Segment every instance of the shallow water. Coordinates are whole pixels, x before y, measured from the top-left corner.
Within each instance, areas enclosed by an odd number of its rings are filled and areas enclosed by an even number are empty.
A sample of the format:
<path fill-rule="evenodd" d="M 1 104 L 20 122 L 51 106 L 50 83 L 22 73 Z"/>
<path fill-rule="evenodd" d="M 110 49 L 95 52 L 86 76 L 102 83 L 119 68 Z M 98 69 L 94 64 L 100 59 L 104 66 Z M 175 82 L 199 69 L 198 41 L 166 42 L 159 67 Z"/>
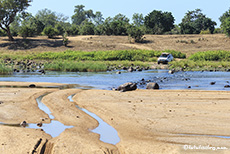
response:
<path fill-rule="evenodd" d="M 230 88 L 224 88 L 225 85 L 229 85 L 230 79 L 230 72 L 177 72 L 173 74 L 169 74 L 167 70 L 147 70 L 149 71 L 135 72 L 130 73 L 126 71 L 121 71 L 121 74 L 116 74 L 116 72 L 100 72 L 96 73 L 88 72 L 48 72 L 44 75 L 40 75 L 34 74 L 36 75 L 26 74 L 18 74 L 7 76 L 0 76 L 0 81 L 10 81 L 33 82 L 50 82 L 70 84 L 79 84 L 77 88 L 88 89 L 92 88 L 99 89 L 103 89 L 110 90 L 114 87 L 116 88 L 120 85 L 127 82 L 138 82 L 138 88 L 142 89 L 146 89 L 146 83 L 142 85 L 140 83 L 142 79 L 146 80 L 151 80 L 151 82 L 156 82 L 160 85 L 160 89 L 188 89 L 188 86 L 191 86 L 191 89 L 202 90 L 230 90 Z M 216 85 L 210 85 L 210 82 L 216 82 Z"/>
<path fill-rule="evenodd" d="M 115 129 L 111 126 L 105 122 L 99 117 L 95 114 L 83 108 L 80 108 L 77 104 L 76 106 L 77 108 L 83 111 L 87 114 L 94 118 L 96 120 L 97 120 L 99 124 L 98 127 L 93 130 L 91 130 L 91 131 L 100 135 L 100 140 L 106 143 L 114 144 L 114 145 L 118 143 L 119 143 L 120 139 L 116 130 L 117 129 Z M 72 103 L 73 101 L 72 99 L 73 95 L 69 96 L 68 98 Z"/>
<path fill-rule="evenodd" d="M 230 136 L 225 136 L 217 135 L 213 135 L 199 134 L 180 134 L 178 135 L 185 136 L 199 136 L 210 137 L 214 137 L 221 138 L 230 139 Z"/>

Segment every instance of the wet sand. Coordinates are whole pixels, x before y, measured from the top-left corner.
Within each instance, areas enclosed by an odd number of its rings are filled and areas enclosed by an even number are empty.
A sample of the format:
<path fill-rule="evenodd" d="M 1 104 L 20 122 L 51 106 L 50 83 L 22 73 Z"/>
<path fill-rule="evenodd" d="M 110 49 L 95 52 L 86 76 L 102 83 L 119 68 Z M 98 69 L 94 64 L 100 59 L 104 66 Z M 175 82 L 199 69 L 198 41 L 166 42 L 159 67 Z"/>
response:
<path fill-rule="evenodd" d="M 171 91 L 161 90 L 157 91 L 151 90 L 139 90 L 128 92 L 124 92 L 101 90 L 87 90 L 71 89 L 61 90 L 57 88 L 0 88 L 0 118 L 0 122 L 14 124 L 18 124 L 24 120 L 30 123 L 37 123 L 45 118 L 44 124 L 50 122 L 49 116 L 38 108 L 35 99 L 43 94 L 50 93 L 41 100 L 50 110 L 55 119 L 66 125 L 75 127 L 67 129 L 59 136 L 54 138 L 39 129 L 33 129 L 18 127 L 12 127 L 0 125 L 0 154 L 6 154 L 17 153 L 21 154 L 35 152 L 40 153 L 61 154 L 66 153 L 70 154 L 81 153 L 108 153 L 134 154 L 161 153 L 165 154 L 190 153 L 230 153 L 230 150 L 183 150 L 185 145 L 197 146 L 222 147 L 230 148 L 229 139 L 215 137 L 207 135 L 230 136 L 230 123 L 228 119 L 230 116 L 230 92 L 224 91 L 213 91 L 175 90 Z M 113 145 L 99 141 L 99 135 L 91 132 L 98 125 L 97 121 L 82 111 L 75 107 L 76 104 L 81 107 L 93 112 L 117 130 L 120 140 L 119 144 Z M 0 85 L 13 85 L 27 86 L 31 83 L 4 82 L 0 82 Z M 62 84 L 48 83 L 34 83 L 40 86 L 57 86 Z M 67 97 L 73 94 L 77 94 L 73 97 L 74 102 L 70 102 Z"/>

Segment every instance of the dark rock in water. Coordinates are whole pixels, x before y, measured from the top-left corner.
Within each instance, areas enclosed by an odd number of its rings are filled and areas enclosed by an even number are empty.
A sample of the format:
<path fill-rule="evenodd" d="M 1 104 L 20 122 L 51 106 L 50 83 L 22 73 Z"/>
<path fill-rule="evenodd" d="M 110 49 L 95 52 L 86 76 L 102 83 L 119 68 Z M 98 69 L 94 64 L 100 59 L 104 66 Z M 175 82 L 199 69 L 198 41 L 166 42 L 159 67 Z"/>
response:
<path fill-rule="evenodd" d="M 128 68 L 126 67 L 121 68 L 124 70 L 128 70 Z"/>
<path fill-rule="evenodd" d="M 28 122 L 24 121 L 20 123 L 20 126 L 25 127 L 26 127 L 27 123 Z"/>
<path fill-rule="evenodd" d="M 192 86 L 188 86 L 189 90 L 191 87 Z"/>
<path fill-rule="evenodd" d="M 115 73 L 117 74 L 121 74 L 121 72 L 119 71 L 117 72 Z"/>
<path fill-rule="evenodd" d="M 41 70 L 37 71 L 43 74 L 45 74 L 45 70 L 41 69 L 43 70 Z"/>
<path fill-rule="evenodd" d="M 210 85 L 213 85 L 217 82 L 210 82 Z"/>
<path fill-rule="evenodd" d="M 38 123 L 37 124 L 38 127 L 42 127 L 43 123 L 42 125 L 42 122 Z"/>
<path fill-rule="evenodd" d="M 35 88 L 37 86 L 35 84 L 31 84 L 30 83 L 29 88 Z"/>
<path fill-rule="evenodd" d="M 170 74 L 174 74 L 175 73 L 175 69 L 172 69 L 171 71 L 170 69 L 168 73 Z"/>
<path fill-rule="evenodd" d="M 131 67 L 127 70 L 130 72 L 133 72 L 134 71 L 133 67 Z"/>
<path fill-rule="evenodd" d="M 147 68 L 144 68 L 144 70 L 149 70 L 149 67 L 145 67 Z"/>
<path fill-rule="evenodd" d="M 144 77 L 143 79 L 142 77 L 141 81 L 145 81 Z"/>
<path fill-rule="evenodd" d="M 129 82 L 124 84 L 123 84 L 118 87 L 117 89 L 118 91 L 122 91 L 122 92 L 136 90 L 137 88 L 137 84 L 135 83 Z"/>
<path fill-rule="evenodd" d="M 225 85 L 224 88 L 230 88 L 230 85 Z"/>
<path fill-rule="evenodd" d="M 158 83 L 151 82 L 153 83 L 148 83 L 146 89 L 159 89 L 159 87 Z"/>
<path fill-rule="evenodd" d="M 143 69 L 144 68 L 139 68 L 138 71 L 142 71 Z"/>

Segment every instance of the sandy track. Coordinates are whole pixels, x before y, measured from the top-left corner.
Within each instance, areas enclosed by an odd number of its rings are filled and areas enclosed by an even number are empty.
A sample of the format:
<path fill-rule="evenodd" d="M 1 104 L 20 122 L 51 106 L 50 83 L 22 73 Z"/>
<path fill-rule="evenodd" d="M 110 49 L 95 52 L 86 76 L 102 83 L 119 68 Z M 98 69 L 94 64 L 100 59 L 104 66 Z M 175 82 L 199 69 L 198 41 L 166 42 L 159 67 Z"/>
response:
<path fill-rule="evenodd" d="M 230 124 L 228 119 L 230 115 L 230 92 L 224 91 L 195 91 L 191 90 L 181 91 L 176 90 L 172 91 L 161 90 L 157 91 L 147 90 L 138 90 L 130 92 L 123 92 L 100 90 L 89 90 L 69 89 L 65 90 L 41 88 L 0 88 L 0 99 L 3 103 L 0 104 L 0 122 L 11 123 L 20 123 L 23 119 L 30 123 L 40 122 L 41 118 L 47 118 L 46 122 L 50 121 L 47 115 L 36 106 L 35 98 L 45 93 L 50 92 L 41 100 L 45 105 L 49 107 L 55 119 L 66 125 L 74 126 L 73 128 L 67 129 L 59 136 L 54 138 L 39 129 L 31 129 L 18 127 L 0 126 L 0 154 L 6 154 L 17 153 L 21 154 L 28 153 L 33 153 L 34 150 L 39 153 L 54 154 L 96 153 L 113 154 L 119 153 L 124 154 L 153 154 L 157 153 L 161 154 L 196 153 L 229 153 L 229 150 L 221 150 L 217 151 L 211 150 L 184 150 L 183 145 L 221 147 L 230 148 L 229 139 L 218 138 L 211 136 L 202 136 L 203 135 L 215 135 L 230 136 Z M 97 127 L 97 121 L 82 111 L 75 107 L 76 104 L 96 114 L 106 122 L 117 130 L 121 140 L 116 146 L 99 141 L 99 135 L 88 131 Z M 73 97 L 74 102 L 70 102 L 67 97 L 73 94 L 77 94 Z M 28 83 L 18 83 L 18 85 L 24 86 L 28 85 Z M 201 136 L 187 135 L 180 134 L 195 134 Z M 36 83 L 36 85 L 46 85 L 43 83 Z M 1 83 L 2 84 L 8 85 L 11 83 Z M 49 84 L 50 87 L 56 84 Z M 16 82 L 11 84 L 17 85 Z"/>

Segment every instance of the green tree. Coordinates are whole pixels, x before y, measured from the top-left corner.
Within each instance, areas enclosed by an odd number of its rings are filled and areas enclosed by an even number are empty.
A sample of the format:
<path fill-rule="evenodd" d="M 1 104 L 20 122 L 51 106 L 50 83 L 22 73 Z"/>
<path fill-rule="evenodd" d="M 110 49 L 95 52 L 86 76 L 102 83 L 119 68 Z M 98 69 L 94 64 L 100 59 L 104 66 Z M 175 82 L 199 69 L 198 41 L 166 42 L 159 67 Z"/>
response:
<path fill-rule="evenodd" d="M 94 35 L 94 29 L 95 27 L 93 23 L 86 20 L 85 21 L 81 23 L 80 27 L 80 31 L 79 31 L 81 35 Z"/>
<path fill-rule="evenodd" d="M 221 22 L 221 27 L 224 33 L 229 37 L 230 37 L 230 9 L 224 13 L 219 19 Z"/>
<path fill-rule="evenodd" d="M 215 29 L 216 22 L 213 21 L 209 18 L 204 15 L 200 9 L 197 9 L 193 11 L 188 11 L 182 20 L 183 21 L 179 24 L 181 28 L 181 33 L 184 34 L 200 34 L 201 31 L 209 29 L 210 32 L 213 33 Z"/>
<path fill-rule="evenodd" d="M 142 42 L 143 41 L 143 37 L 144 33 L 142 29 L 141 28 L 137 26 L 131 25 L 127 30 L 128 35 L 133 38 L 135 42 Z"/>
<path fill-rule="evenodd" d="M 13 41 L 14 39 L 11 33 L 10 28 L 10 24 L 15 20 L 15 16 L 19 13 L 23 12 L 30 4 L 31 0 L 0 0 L 0 28 L 4 30 L 7 34 L 10 41 Z"/>
<path fill-rule="evenodd" d="M 94 16 L 93 20 L 95 24 L 95 26 L 102 25 L 104 21 L 104 20 L 103 16 L 101 12 L 97 11 Z"/>
<path fill-rule="evenodd" d="M 125 15 L 119 14 L 115 16 L 110 24 L 110 28 L 112 29 L 112 34 L 115 35 L 127 35 L 127 29 L 130 24 L 129 25 L 129 20 Z"/>
<path fill-rule="evenodd" d="M 76 7 L 75 5 L 74 14 L 72 17 L 72 23 L 78 25 L 79 25 L 84 21 L 87 19 L 88 21 L 92 21 L 95 16 L 96 15 L 94 15 L 92 10 L 84 10 L 84 7 L 86 6 L 82 5 L 77 5 Z"/>
<path fill-rule="evenodd" d="M 30 36 L 33 36 L 40 35 L 43 30 L 45 26 L 39 19 L 34 17 L 32 14 L 29 13 L 27 14 L 22 17 L 23 19 L 21 23 L 21 27 L 30 27 L 31 30 L 32 28 L 32 32 Z M 24 29 L 26 28 L 21 28 Z"/>
<path fill-rule="evenodd" d="M 24 25 L 20 27 L 19 34 L 21 36 L 25 39 L 28 37 L 30 37 L 34 35 L 34 29 L 33 28 L 26 25 Z"/>
<path fill-rule="evenodd" d="M 144 19 L 143 14 L 134 13 L 132 18 L 133 22 L 134 25 L 139 27 L 144 25 Z"/>
<path fill-rule="evenodd" d="M 156 34 L 163 34 L 165 32 L 169 31 L 174 28 L 174 20 L 175 20 L 171 12 L 165 12 L 154 10 L 146 16 L 145 15 L 144 24 L 145 25 L 149 32 L 149 33 Z"/>

